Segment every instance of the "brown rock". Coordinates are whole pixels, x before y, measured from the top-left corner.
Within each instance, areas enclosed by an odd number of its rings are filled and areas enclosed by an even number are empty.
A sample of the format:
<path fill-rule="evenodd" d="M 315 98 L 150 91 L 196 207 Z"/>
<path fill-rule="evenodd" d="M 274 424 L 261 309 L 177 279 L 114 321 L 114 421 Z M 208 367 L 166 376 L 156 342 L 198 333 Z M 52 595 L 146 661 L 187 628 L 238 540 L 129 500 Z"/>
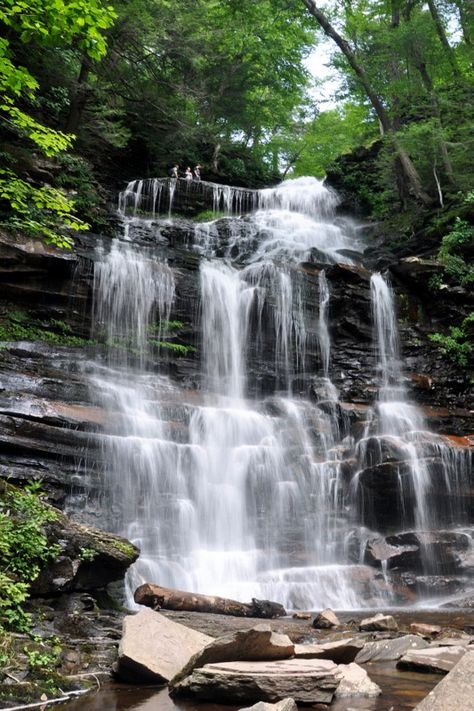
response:
<path fill-rule="evenodd" d="M 303 620 L 307 620 L 311 619 L 312 615 L 311 613 L 307 612 L 294 612 L 291 616 L 295 619 Z"/>
<path fill-rule="evenodd" d="M 429 637 L 433 637 L 437 635 L 441 632 L 441 627 L 437 625 L 432 625 L 421 623 L 410 623 L 410 629 L 414 634 L 418 634 L 422 636 Z"/>
<path fill-rule="evenodd" d="M 474 651 L 465 654 L 457 663 L 444 679 L 438 683 L 422 702 L 415 707 L 415 711 L 447 711 L 450 709 L 458 711 L 474 711 Z"/>
<path fill-rule="evenodd" d="M 347 664 L 352 663 L 365 644 L 363 640 L 350 639 L 346 639 L 320 644 L 295 644 L 295 657 L 301 659 L 329 659 L 339 664 Z"/>
<path fill-rule="evenodd" d="M 427 649 L 410 651 L 406 654 L 398 661 L 397 666 L 402 669 L 407 669 L 444 674 L 450 671 L 466 652 L 467 647 L 458 645 L 460 646 L 440 647 L 431 647 Z"/>
<path fill-rule="evenodd" d="M 198 651 L 169 683 L 171 688 L 191 673 L 194 669 L 213 663 L 233 661 L 265 661 L 291 658 L 294 654 L 294 645 L 288 636 L 273 632 L 269 624 L 260 624 L 249 629 L 239 630 L 211 641 L 205 648 Z"/>
<path fill-rule="evenodd" d="M 379 613 L 370 618 L 366 618 L 361 621 L 359 628 L 362 631 L 398 631 L 398 625 L 393 616 Z"/>
<path fill-rule="evenodd" d="M 313 621 L 312 626 L 317 629 L 326 629 L 339 626 L 340 622 L 334 611 L 329 608 L 327 608 L 317 615 Z"/>
<path fill-rule="evenodd" d="M 119 648 L 116 672 L 119 677 L 126 681 L 148 683 L 167 683 L 184 666 L 191 656 L 208 644 L 212 640 L 208 636 L 172 621 L 157 612 L 145 609 L 136 614 L 125 617 L 123 624 L 123 633 Z"/>
<path fill-rule="evenodd" d="M 172 695 L 192 697 L 199 699 L 227 703 L 266 701 L 273 702 L 289 697 L 293 698 L 297 703 L 310 704 L 321 703 L 330 704 L 342 677 L 337 665 L 328 660 L 318 660 L 291 659 L 271 662 L 227 662 L 216 664 L 209 664 L 196 670 L 173 688 Z"/>

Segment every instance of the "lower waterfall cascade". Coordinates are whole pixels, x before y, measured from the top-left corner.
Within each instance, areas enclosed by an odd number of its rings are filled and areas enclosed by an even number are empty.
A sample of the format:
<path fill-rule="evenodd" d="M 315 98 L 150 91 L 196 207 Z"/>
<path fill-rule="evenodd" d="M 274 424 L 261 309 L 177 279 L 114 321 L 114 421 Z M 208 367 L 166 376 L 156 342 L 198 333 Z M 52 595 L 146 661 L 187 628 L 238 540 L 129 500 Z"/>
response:
<path fill-rule="evenodd" d="M 456 559 L 456 573 L 468 590 L 472 586 L 474 535 L 463 493 L 470 487 L 471 450 L 454 445 L 447 437 L 430 431 L 420 408 L 410 401 L 400 351 L 394 293 L 385 274 L 368 272 L 363 265 L 364 234 L 358 223 L 337 214 L 337 196 L 315 178 L 299 178 L 259 192 L 251 199 L 230 188 L 214 189 L 216 210 L 225 202 L 228 215 L 207 223 L 195 223 L 185 251 L 197 271 L 197 300 L 187 308 L 199 331 L 194 346 L 200 370 L 183 386 L 159 363 L 170 347 L 168 340 L 182 318 L 181 302 L 188 286 L 167 252 L 166 235 L 172 225 L 170 195 L 168 215 L 158 215 L 163 183 L 134 180 L 119 198 L 122 235 L 97 249 L 94 278 L 94 318 L 96 331 L 107 337 L 107 353 L 83 364 L 94 401 L 110 414 L 107 431 L 95 434 L 102 453 L 101 490 L 104 525 L 135 543 L 142 553 L 127 575 L 127 603 L 133 605 L 133 590 L 143 582 L 241 600 L 271 599 L 291 609 L 384 607 L 430 599 L 432 591 L 426 580 L 444 575 Z M 331 269 L 337 265 L 349 275 L 364 271 L 373 312 L 366 317 L 373 327 L 374 387 L 370 405 L 358 408 L 357 422 L 334 384 Z M 408 557 L 425 583 L 411 580 L 403 565 Z"/>

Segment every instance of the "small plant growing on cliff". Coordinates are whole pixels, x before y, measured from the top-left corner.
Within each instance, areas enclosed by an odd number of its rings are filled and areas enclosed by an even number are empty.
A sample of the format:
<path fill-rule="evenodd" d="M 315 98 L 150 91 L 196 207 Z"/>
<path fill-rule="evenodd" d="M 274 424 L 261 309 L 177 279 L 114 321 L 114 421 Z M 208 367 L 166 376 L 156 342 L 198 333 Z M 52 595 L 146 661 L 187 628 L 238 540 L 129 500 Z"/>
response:
<path fill-rule="evenodd" d="M 3 483 L 0 492 L 0 626 L 5 625 L 12 628 L 27 631 L 29 627 L 29 617 L 21 607 L 28 597 L 30 583 L 37 578 L 43 565 L 55 559 L 59 551 L 59 546 L 49 544 L 44 529 L 45 524 L 56 519 L 55 511 L 43 503 L 38 492 L 21 491 Z"/>
<path fill-rule="evenodd" d="M 474 324 L 474 312 L 472 312 L 462 321 L 461 326 L 450 326 L 448 334 L 436 333 L 429 335 L 430 340 L 438 345 L 442 353 L 452 358 L 459 365 L 463 367 L 467 366 L 473 350 L 472 340 L 470 333 Z"/>

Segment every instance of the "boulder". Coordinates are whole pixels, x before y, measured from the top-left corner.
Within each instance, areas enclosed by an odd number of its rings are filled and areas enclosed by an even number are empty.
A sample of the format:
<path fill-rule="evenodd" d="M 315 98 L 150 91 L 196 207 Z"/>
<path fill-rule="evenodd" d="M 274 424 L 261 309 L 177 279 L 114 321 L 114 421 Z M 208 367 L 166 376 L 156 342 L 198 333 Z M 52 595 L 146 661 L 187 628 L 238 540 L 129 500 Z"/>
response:
<path fill-rule="evenodd" d="M 339 626 L 340 622 L 337 616 L 331 608 L 327 608 L 320 613 L 316 616 L 312 623 L 313 628 L 320 629 L 326 629 Z"/>
<path fill-rule="evenodd" d="M 157 612 L 145 608 L 136 614 L 124 617 L 122 637 L 119 647 L 116 669 L 117 676 L 124 681 L 159 684 L 166 683 L 175 676 L 180 669 L 186 664 L 190 657 L 207 645 L 212 640 L 208 636 L 172 621 Z"/>
<path fill-rule="evenodd" d="M 432 637 L 438 635 L 441 631 L 441 626 L 436 625 L 432 625 L 421 623 L 411 623 L 410 626 L 410 630 L 415 634 L 428 637 Z"/>
<path fill-rule="evenodd" d="M 240 630 L 213 640 L 203 649 L 194 654 L 170 682 L 171 688 L 195 669 L 213 663 L 232 661 L 250 661 L 288 659 L 294 655 L 295 646 L 288 636 L 273 632 L 269 624 L 261 624 L 249 629 Z"/>
<path fill-rule="evenodd" d="M 170 691 L 173 696 L 182 696 L 223 703 L 233 703 L 264 701 L 274 702 L 289 697 L 301 704 L 330 703 L 342 677 L 338 666 L 328 660 L 289 659 L 269 662 L 226 662 L 208 665 L 194 670 L 192 674 L 181 681 Z"/>
<path fill-rule="evenodd" d="M 293 698 L 287 698 L 277 703 L 273 704 L 262 702 L 258 702 L 250 707 L 245 707 L 239 711 L 297 711 L 297 706 Z"/>
<path fill-rule="evenodd" d="M 367 642 L 355 658 L 356 663 L 361 663 L 387 661 L 398 660 L 410 650 L 427 648 L 429 645 L 422 637 L 415 635 L 406 635 L 394 639 L 390 639 Z"/>
<path fill-rule="evenodd" d="M 342 674 L 342 678 L 335 694 L 336 698 L 345 697 L 364 697 L 366 698 L 379 696 L 382 692 L 380 688 L 376 683 L 372 682 L 366 671 L 354 662 L 347 665 L 342 665 L 338 668 Z"/>
<path fill-rule="evenodd" d="M 449 672 L 464 655 L 467 649 L 466 646 L 456 645 L 458 646 L 440 647 L 431 647 L 427 649 L 415 650 L 409 652 L 400 659 L 397 664 L 397 668 L 419 671 L 438 673 L 443 674 Z"/>
<path fill-rule="evenodd" d="M 301 659 L 329 659 L 334 662 L 340 664 L 348 664 L 354 661 L 364 646 L 364 641 L 355 639 L 346 639 L 320 644 L 295 644 L 295 657 Z"/>
<path fill-rule="evenodd" d="M 455 665 L 443 680 L 438 683 L 420 703 L 416 706 L 414 711 L 445 711 L 448 709 L 456 709 L 460 711 L 474 711 L 474 651 L 465 654 Z"/>
<path fill-rule="evenodd" d="M 308 612 L 295 612 L 291 615 L 294 619 L 303 620 L 310 620 L 312 616 L 312 614 Z"/>
<path fill-rule="evenodd" d="M 370 618 L 366 618 L 361 621 L 359 628 L 362 631 L 398 631 L 398 625 L 392 615 L 385 615 L 381 613 L 377 613 L 376 615 Z"/>

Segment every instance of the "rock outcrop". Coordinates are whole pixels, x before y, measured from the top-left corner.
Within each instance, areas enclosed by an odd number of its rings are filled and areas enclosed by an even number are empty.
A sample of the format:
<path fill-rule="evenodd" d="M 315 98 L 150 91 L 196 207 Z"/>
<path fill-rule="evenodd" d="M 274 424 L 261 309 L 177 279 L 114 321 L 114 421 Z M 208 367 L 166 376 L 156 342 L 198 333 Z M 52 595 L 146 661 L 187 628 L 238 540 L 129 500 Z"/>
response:
<path fill-rule="evenodd" d="M 188 661 L 190 657 L 209 644 L 212 638 L 170 620 L 159 613 L 146 609 L 124 618 L 122 636 L 119 648 L 116 672 L 120 679 L 134 683 L 164 684 L 170 681 Z"/>
<path fill-rule="evenodd" d="M 447 709 L 458 709 L 464 711 L 474 711 L 474 687 L 473 683 L 474 673 L 474 651 L 465 654 L 455 665 L 449 672 L 445 678 L 437 684 L 433 690 L 415 707 L 415 711 L 444 711 Z"/>

